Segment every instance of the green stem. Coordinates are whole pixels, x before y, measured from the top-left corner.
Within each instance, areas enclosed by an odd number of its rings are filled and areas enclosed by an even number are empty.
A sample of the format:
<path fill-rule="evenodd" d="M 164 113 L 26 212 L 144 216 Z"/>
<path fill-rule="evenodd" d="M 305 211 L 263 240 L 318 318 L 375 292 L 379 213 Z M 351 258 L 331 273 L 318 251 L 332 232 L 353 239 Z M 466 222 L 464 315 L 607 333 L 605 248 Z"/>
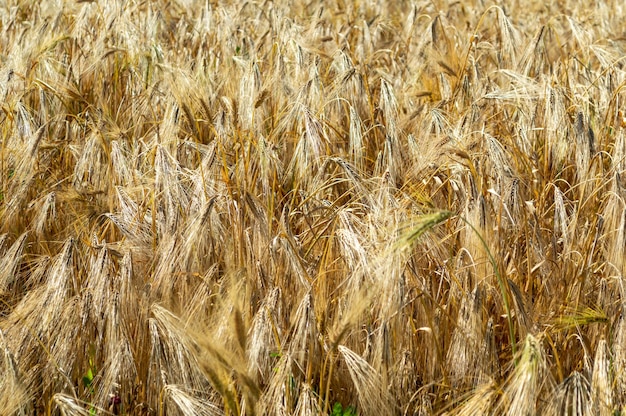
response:
<path fill-rule="evenodd" d="M 511 315 L 511 311 L 507 287 L 503 279 L 496 262 L 485 240 L 479 231 L 468 221 L 462 217 L 458 217 L 471 228 L 478 237 L 484 247 L 497 279 L 499 287 L 503 300 L 505 310 L 507 317 L 507 321 L 509 329 L 509 337 L 515 364 L 517 364 L 516 351 L 515 331 Z"/>

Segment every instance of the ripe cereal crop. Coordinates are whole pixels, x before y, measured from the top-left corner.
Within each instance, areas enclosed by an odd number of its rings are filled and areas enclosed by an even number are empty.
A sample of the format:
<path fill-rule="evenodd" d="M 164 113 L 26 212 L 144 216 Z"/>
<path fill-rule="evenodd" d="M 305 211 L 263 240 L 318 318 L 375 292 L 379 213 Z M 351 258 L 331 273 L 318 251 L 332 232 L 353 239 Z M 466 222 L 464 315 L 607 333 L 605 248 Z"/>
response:
<path fill-rule="evenodd" d="M 626 415 L 626 189 L 626 5 L 621 1 L 558 1 L 206 0 L 5 0 L 0 9 L 0 415 L 194 415 L 367 416 L 396 415 Z"/>

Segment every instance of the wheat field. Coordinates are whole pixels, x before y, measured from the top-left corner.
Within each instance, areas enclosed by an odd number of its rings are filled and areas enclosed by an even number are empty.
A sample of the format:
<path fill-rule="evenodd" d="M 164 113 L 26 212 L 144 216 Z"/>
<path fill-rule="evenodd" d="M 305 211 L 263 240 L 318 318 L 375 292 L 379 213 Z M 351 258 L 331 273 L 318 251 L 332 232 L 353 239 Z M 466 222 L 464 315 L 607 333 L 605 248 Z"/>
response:
<path fill-rule="evenodd" d="M 333 415 L 626 415 L 626 110 L 626 6 L 620 1 L 499 1 L 269 0 L 265 1 L 171 0 L 6 0 L 0 8 L 0 415 Z"/>

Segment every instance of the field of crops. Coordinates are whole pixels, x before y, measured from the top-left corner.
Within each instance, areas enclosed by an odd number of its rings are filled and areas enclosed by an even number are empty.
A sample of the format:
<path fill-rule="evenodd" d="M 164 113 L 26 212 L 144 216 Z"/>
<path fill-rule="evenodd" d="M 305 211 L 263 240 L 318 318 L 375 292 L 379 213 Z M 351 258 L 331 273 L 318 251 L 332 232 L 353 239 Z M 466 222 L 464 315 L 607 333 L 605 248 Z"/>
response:
<path fill-rule="evenodd" d="M 626 5 L 621 1 L 555 1 L 215 0 L 5 0 L 0 9 L 0 415 L 278 415 L 283 416 L 478 415 L 626 415 Z"/>

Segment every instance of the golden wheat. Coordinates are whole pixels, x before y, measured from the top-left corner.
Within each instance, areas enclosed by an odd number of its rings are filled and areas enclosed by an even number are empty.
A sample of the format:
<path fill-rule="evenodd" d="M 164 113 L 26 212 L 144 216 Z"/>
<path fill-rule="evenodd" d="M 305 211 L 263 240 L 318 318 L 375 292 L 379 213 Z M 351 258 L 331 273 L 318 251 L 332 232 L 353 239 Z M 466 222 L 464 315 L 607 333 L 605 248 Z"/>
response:
<path fill-rule="evenodd" d="M 247 415 L 326 415 L 355 406 L 359 415 L 625 414 L 626 410 L 626 260 L 626 162 L 624 5 L 620 2 L 422 1 L 401 2 L 361 1 L 100 1 L 8 0 L 0 6 L 0 414 Z"/>

